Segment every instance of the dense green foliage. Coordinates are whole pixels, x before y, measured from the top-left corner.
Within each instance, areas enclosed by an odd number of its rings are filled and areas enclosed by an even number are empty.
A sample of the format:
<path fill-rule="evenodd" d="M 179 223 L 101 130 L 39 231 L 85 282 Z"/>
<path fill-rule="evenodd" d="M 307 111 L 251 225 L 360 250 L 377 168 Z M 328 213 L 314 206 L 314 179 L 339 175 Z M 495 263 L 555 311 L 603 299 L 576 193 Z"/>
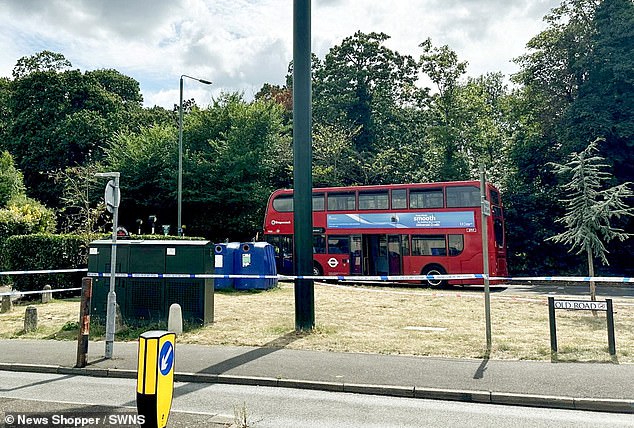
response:
<path fill-rule="evenodd" d="M 20 171 L 15 166 L 11 154 L 5 151 L 0 153 L 0 207 L 6 206 L 10 200 L 25 194 L 25 187 L 23 181 L 23 177 Z"/>
<path fill-rule="evenodd" d="M 8 238 L 5 247 L 7 263 L 7 268 L 11 270 L 37 270 L 82 268 L 87 266 L 87 247 L 82 236 L 74 235 L 32 234 L 34 235 L 19 235 Z M 44 286 L 48 284 L 55 289 L 81 287 L 81 278 L 86 274 L 80 273 L 56 274 L 16 275 L 12 277 L 14 289 L 19 291 L 42 290 Z"/>
<path fill-rule="evenodd" d="M 610 187 L 633 181 L 634 137 L 634 4 L 629 0 L 564 0 L 544 18 L 547 27 L 528 41 L 526 53 L 515 60 L 521 70 L 511 78 L 516 86 L 510 90 L 505 76 L 495 72 L 467 78 L 468 65 L 448 46 L 437 46 L 429 39 L 421 41 L 422 54 L 417 58 L 388 49 L 389 36 L 379 32 L 353 34 L 331 49 L 323 59 L 313 56 L 313 182 L 315 186 L 417 182 L 475 179 L 480 162 L 486 164 L 490 180 L 502 190 L 506 211 L 509 266 L 513 274 L 577 273 L 586 262 L 547 238 L 566 232 L 555 220 L 565 215 L 566 181 L 553 170 L 552 163 L 564 164 L 571 153 L 580 153 L 589 142 L 601 137 L 600 154 L 611 171 Z M 58 209 L 61 230 L 84 232 L 109 229 L 108 217 L 98 217 L 104 182 L 87 179 L 96 171 L 120 170 L 122 195 L 120 224 L 135 232 L 150 233 L 149 216 L 157 216 L 156 233 L 167 223 L 177 231 L 178 111 L 142 107 L 138 82 L 111 69 L 79 72 L 60 54 L 46 51 L 17 60 L 12 79 L 0 79 L 0 147 L 14 157 L 18 170 L 3 166 L 0 175 L 0 198 L 13 192 L 21 170 L 29 196 Z M 239 94 L 224 94 L 203 108 L 188 100 L 184 108 L 183 219 L 188 234 L 215 240 L 249 240 L 260 230 L 266 201 L 272 189 L 292 186 L 292 80 L 289 73 L 283 86 L 266 83 L 251 102 Z M 600 273 L 632 274 L 631 257 L 634 239 L 606 246 L 611 264 Z M 632 218 L 622 218 L 613 225 L 631 234 L 634 229 Z M 422 81 L 431 82 L 431 88 L 421 86 Z M 631 198 L 624 198 L 624 204 L 631 206 Z"/>
<path fill-rule="evenodd" d="M 0 269 L 5 270 L 7 266 L 7 255 L 5 247 L 8 238 L 14 235 L 54 232 L 56 224 L 54 212 L 35 200 L 26 197 L 25 190 L 21 173 L 16 169 L 12 158 L 6 151 L 0 154 Z M 0 277 L 0 283 L 7 283 L 7 277 Z"/>

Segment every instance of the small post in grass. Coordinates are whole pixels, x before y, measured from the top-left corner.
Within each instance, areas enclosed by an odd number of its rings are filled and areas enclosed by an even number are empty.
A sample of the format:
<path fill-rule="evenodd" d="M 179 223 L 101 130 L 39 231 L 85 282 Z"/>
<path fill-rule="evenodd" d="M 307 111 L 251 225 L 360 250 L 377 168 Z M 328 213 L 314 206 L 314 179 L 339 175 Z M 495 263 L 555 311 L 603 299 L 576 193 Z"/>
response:
<path fill-rule="evenodd" d="M 38 319 L 37 312 L 37 308 L 34 306 L 28 306 L 25 311 L 24 328 L 24 332 L 27 333 L 37 330 Z"/>
<path fill-rule="evenodd" d="M 2 296 L 2 301 L 0 309 L 0 313 L 3 313 L 11 311 L 12 307 L 12 303 L 10 295 L 7 294 Z"/>

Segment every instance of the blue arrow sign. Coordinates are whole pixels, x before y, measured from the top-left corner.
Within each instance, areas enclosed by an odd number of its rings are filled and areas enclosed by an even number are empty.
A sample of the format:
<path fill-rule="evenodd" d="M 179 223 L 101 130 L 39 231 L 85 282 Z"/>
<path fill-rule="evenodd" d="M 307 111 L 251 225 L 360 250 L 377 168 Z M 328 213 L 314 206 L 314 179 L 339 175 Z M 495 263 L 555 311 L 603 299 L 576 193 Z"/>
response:
<path fill-rule="evenodd" d="M 174 359 L 174 351 L 172 343 L 168 341 L 164 343 L 160 351 L 159 356 L 159 368 L 161 375 L 166 376 L 171 370 L 173 365 Z"/>

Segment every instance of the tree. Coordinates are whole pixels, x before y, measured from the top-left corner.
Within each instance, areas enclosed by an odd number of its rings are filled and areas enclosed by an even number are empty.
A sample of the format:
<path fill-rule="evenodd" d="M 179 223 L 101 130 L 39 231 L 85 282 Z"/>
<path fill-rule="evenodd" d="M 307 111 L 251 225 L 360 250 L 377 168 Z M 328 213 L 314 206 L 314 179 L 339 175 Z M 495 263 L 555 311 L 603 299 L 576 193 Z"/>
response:
<path fill-rule="evenodd" d="M 526 93 L 529 89 L 523 88 L 514 91 L 509 98 L 508 121 L 512 125 L 509 130 L 509 143 L 505 151 L 506 168 L 500 184 L 503 195 L 507 236 L 507 252 L 509 271 L 514 275 L 542 275 L 556 270 L 567 271 L 569 266 L 577 266 L 576 262 L 560 250 L 558 245 L 545 239 L 553 235 L 556 226 L 554 219 L 564 214 L 558 201 L 557 179 L 550 163 L 559 161 L 561 156 L 556 145 L 544 135 L 543 124 L 540 120 L 540 108 L 536 99 Z"/>
<path fill-rule="evenodd" d="M 597 6 L 592 23 L 591 49 L 586 62 L 586 78 L 579 86 L 577 97 L 572 101 L 565 114 L 563 124 L 563 140 L 571 150 L 577 151 L 588 141 L 598 137 L 604 138 L 605 142 L 601 147 L 601 154 L 612 164 L 615 178 L 619 183 L 634 180 L 632 161 L 634 157 L 634 81 L 632 77 L 634 73 L 634 3 L 629 0 L 604 0 Z"/>
<path fill-rule="evenodd" d="M 34 55 L 21 57 L 17 62 L 13 70 L 13 75 L 14 79 L 19 79 L 35 72 L 58 72 L 66 70 L 72 67 L 72 64 L 62 54 L 44 50 Z"/>
<path fill-rule="evenodd" d="M 366 181 L 362 177 L 364 169 L 363 160 L 353 147 L 353 133 L 337 125 L 327 125 L 315 124 L 313 131 L 313 187 L 344 186 Z"/>
<path fill-rule="evenodd" d="M 579 88 L 587 78 L 588 58 L 593 51 L 592 37 L 594 30 L 592 23 L 596 7 L 600 0 L 562 0 L 561 4 L 544 17 L 548 27 L 529 41 L 526 47 L 531 51 L 514 60 L 521 68 L 520 72 L 513 76 L 513 80 L 529 89 L 529 95 L 539 100 L 539 119 L 547 135 L 556 132 L 561 118 L 571 102 L 576 98 Z"/>
<path fill-rule="evenodd" d="M 0 153 L 0 208 L 5 206 L 14 198 L 24 195 L 25 191 L 25 187 L 23 181 L 23 177 L 20 171 L 16 169 L 11 155 L 8 152 L 4 151 Z"/>
<path fill-rule="evenodd" d="M 160 224 L 176 224 L 177 204 L 177 185 L 178 163 L 177 130 L 175 126 L 162 124 L 141 129 L 137 134 L 129 131 L 119 133 L 108 144 L 105 150 L 104 169 L 121 172 L 120 182 L 122 197 L 120 209 L 120 224 L 129 227 L 134 226 L 137 219 L 145 220 L 150 215 L 157 215 Z M 188 184 L 184 189 L 190 189 Z"/>
<path fill-rule="evenodd" d="M 9 101 L 11 86 L 11 82 L 8 78 L 0 77 L 0 150 L 6 148 L 6 141 L 8 137 L 8 132 L 10 123 L 11 113 L 9 107 Z"/>
<path fill-rule="evenodd" d="M 437 87 L 438 92 L 431 96 L 430 122 L 428 130 L 429 145 L 430 149 L 428 153 L 429 160 L 428 164 L 433 168 L 430 179 L 437 181 L 465 179 L 469 173 L 468 161 L 466 157 L 465 142 L 462 133 L 462 106 L 458 99 L 459 89 L 459 78 L 466 72 L 467 62 L 459 62 L 457 54 L 446 45 L 439 48 L 433 47 L 431 40 L 427 39 L 419 45 L 424 51 L 419 60 L 419 66 L 422 72 L 426 74 Z"/>
<path fill-rule="evenodd" d="M 412 100 L 414 84 L 417 78 L 415 61 L 409 56 L 400 54 L 383 45 L 390 37 L 383 33 L 365 33 L 358 31 L 352 36 L 344 39 L 340 45 L 331 48 L 324 61 L 315 64 L 313 89 L 314 97 L 313 111 L 317 122 L 342 125 L 351 129 L 358 129 L 354 139 L 355 149 L 359 152 L 371 152 L 382 144 L 377 140 L 376 117 L 385 111 L 379 107 L 388 105 L 397 106 L 404 102 Z"/>
<path fill-rule="evenodd" d="M 513 165 L 515 180 L 513 185 L 517 190 L 531 188 L 536 180 L 538 192 L 527 192 L 523 205 L 527 207 L 540 207 L 557 192 L 548 162 L 562 162 L 570 153 L 583 151 L 588 142 L 600 137 L 606 140 L 600 147 L 600 154 L 612 168 L 615 184 L 634 180 L 631 165 L 634 154 L 634 115 L 634 87 L 630 77 L 634 71 L 634 19 L 632 2 L 627 0 L 565 0 L 545 17 L 548 27 L 528 42 L 529 53 L 516 59 L 522 70 L 512 78 L 522 85 L 520 96 L 531 110 L 525 117 L 532 117 L 531 121 L 522 121 L 514 136 L 510 150 L 513 159 L 523 161 Z M 521 213 L 520 230 L 526 223 L 522 218 L 544 218 L 545 223 L 536 222 L 532 234 L 525 237 L 555 234 L 555 228 L 549 219 L 563 214 L 557 212 L 557 205 L 552 205 L 544 210 Z M 610 271 L 628 272 L 631 267 L 632 240 L 621 244 L 608 246 L 612 253 Z M 560 269 L 572 269 L 574 265 L 563 259 L 565 254 L 549 253 L 549 259 L 559 260 Z M 621 219 L 623 229 L 631 231 L 634 226 L 632 218 Z M 540 254 L 547 254 L 541 247 Z"/>
<path fill-rule="evenodd" d="M 228 239 L 251 239 L 260 228 L 266 203 L 271 192 L 277 187 L 287 187 L 290 181 L 292 160 L 289 130 L 284 123 L 284 110 L 279 104 L 269 101 L 245 102 L 240 94 L 224 94 L 206 110 L 194 111 L 188 116 L 184 132 L 184 145 L 188 148 L 184 168 L 183 215 L 190 234 L 200 235 L 219 240 Z"/>
<path fill-rule="evenodd" d="M 567 197 L 561 201 L 566 209 L 566 215 L 557 221 L 565 225 L 566 230 L 548 239 L 570 246 L 569 252 L 576 251 L 576 255 L 586 252 L 589 276 L 594 278 L 594 258 L 598 257 L 604 264 L 608 265 L 606 243 L 614 239 L 623 241 L 632 235 L 612 225 L 611 219 L 634 215 L 634 207 L 628 206 L 626 199 L 634 196 L 634 192 L 629 188 L 631 183 L 626 183 L 608 188 L 603 188 L 606 182 L 610 181 L 612 177 L 606 170 L 608 166 L 604 163 L 604 158 L 598 155 L 599 149 L 598 144 L 599 140 L 594 140 L 581 152 L 571 154 L 567 163 L 563 164 L 553 164 L 558 175 L 565 177 L 571 176 L 570 181 L 561 186 Z M 591 300 L 596 300 L 596 293 L 594 281 L 590 281 Z"/>
<path fill-rule="evenodd" d="M 483 162 L 487 167 L 489 180 L 499 184 L 507 174 L 508 164 L 507 152 L 512 128 L 511 119 L 511 99 L 501 73 L 489 73 L 475 78 L 468 78 L 467 83 L 459 87 L 457 96 L 461 109 L 462 122 L 461 127 L 461 135 L 464 140 L 463 149 L 468 165 L 470 178 L 474 179 L 478 178 L 478 165 Z"/>
<path fill-rule="evenodd" d="M 77 70 L 68 70 L 70 63 L 61 55 L 45 51 L 33 56 L 20 58 L 14 70 L 14 80 L 10 83 L 7 103 L 8 111 L 6 138 L 1 145 L 12 153 L 19 168 L 23 172 L 28 194 L 54 207 L 60 207 L 61 183 L 55 183 L 51 176 L 69 167 L 80 166 L 100 160 L 106 143 L 115 133 L 128 127 L 135 128 L 143 117 L 141 113 L 141 98 L 138 82 L 113 70 L 100 70 L 83 73 Z"/>
<path fill-rule="evenodd" d="M 63 185 L 63 191 L 61 195 L 62 207 L 58 212 L 61 218 L 60 227 L 64 233 L 76 233 L 90 239 L 90 235 L 98 232 L 98 221 L 105 208 L 100 196 L 103 189 L 103 180 L 95 176 L 96 172 L 101 172 L 104 168 L 97 163 L 84 166 L 71 167 L 55 174 L 54 181 Z"/>

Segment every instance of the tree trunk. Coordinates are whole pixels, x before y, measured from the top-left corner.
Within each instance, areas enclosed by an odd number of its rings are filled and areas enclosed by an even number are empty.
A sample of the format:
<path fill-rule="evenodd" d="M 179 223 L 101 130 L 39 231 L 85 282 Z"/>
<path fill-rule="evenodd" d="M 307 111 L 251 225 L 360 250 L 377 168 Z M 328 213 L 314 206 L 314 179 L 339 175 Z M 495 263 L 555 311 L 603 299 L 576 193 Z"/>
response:
<path fill-rule="evenodd" d="M 594 268 L 593 261 L 592 252 L 590 248 L 587 248 L 588 269 L 590 278 L 594 278 Z M 590 281 L 590 287 L 591 301 L 596 301 L 596 288 L 594 280 L 592 279 Z"/>

